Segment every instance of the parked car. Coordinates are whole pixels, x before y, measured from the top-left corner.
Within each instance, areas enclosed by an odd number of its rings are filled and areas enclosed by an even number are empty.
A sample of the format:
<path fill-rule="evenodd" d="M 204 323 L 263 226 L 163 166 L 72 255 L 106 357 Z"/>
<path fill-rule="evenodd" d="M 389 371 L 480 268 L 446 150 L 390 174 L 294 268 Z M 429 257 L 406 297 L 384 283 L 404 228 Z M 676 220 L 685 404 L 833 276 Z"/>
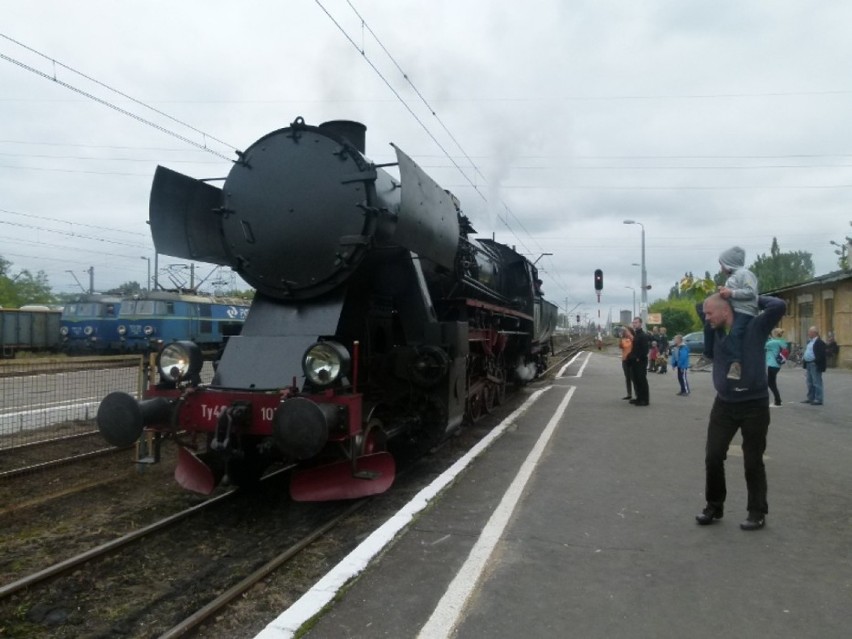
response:
<path fill-rule="evenodd" d="M 687 346 L 690 353 L 702 354 L 704 347 L 704 338 L 703 331 L 686 334 L 683 338 L 683 341 Z"/>

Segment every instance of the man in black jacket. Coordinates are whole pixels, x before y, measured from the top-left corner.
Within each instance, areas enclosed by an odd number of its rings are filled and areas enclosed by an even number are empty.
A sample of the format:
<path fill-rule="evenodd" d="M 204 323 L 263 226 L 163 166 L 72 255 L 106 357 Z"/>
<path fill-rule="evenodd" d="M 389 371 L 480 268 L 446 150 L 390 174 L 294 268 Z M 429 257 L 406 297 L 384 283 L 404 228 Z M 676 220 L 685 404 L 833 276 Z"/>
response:
<path fill-rule="evenodd" d="M 808 330 L 808 342 L 804 350 L 803 359 L 803 366 L 806 370 L 807 397 L 803 403 L 814 405 L 823 405 L 823 387 L 822 374 L 826 369 L 826 343 L 820 338 L 817 326 L 811 326 Z"/>
<path fill-rule="evenodd" d="M 748 518 L 739 525 L 744 530 L 757 530 L 763 528 L 768 511 L 766 474 L 763 459 L 770 420 L 768 387 L 764 345 L 771 330 L 784 315 L 786 308 L 784 301 L 773 297 L 761 296 L 758 302 L 761 312 L 749 322 L 742 340 L 741 377 L 735 380 L 727 377 L 731 355 L 726 347 L 727 333 L 733 323 L 733 312 L 730 304 L 717 293 L 707 298 L 698 309 L 702 323 L 706 319 L 714 331 L 713 381 L 717 394 L 709 417 L 705 454 L 706 483 L 705 487 L 706 507 L 696 518 L 699 525 L 709 525 L 722 518 L 726 491 L 724 464 L 729 446 L 737 430 L 741 430 L 743 456 L 748 496 Z"/>
<path fill-rule="evenodd" d="M 634 330 L 633 346 L 629 358 L 631 366 L 634 389 L 637 397 L 629 402 L 636 406 L 649 406 L 649 387 L 647 379 L 648 356 L 649 346 L 647 333 L 644 332 L 642 319 L 636 316 L 632 321 L 632 326 Z"/>

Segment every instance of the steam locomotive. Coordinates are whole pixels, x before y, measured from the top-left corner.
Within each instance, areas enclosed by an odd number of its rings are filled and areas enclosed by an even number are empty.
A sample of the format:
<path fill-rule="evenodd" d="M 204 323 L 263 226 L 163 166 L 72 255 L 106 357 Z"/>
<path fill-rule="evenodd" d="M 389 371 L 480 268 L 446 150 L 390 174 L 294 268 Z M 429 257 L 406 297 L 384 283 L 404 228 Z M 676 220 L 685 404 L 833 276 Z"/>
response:
<path fill-rule="evenodd" d="M 159 380 L 148 387 L 141 402 L 124 393 L 109 393 L 96 414 L 100 432 L 113 445 L 130 445 L 143 433 L 168 434 L 181 444 L 175 477 L 185 488 L 209 493 L 224 476 L 237 485 L 253 482 L 271 462 L 295 462 L 289 489 L 294 501 L 345 499 L 381 493 L 392 484 L 396 470 L 387 442 L 395 440 L 427 450 L 460 428 L 465 419 L 475 420 L 504 400 L 507 384 L 528 382 L 545 369 L 558 309 L 543 298 L 536 267 L 512 248 L 489 239 L 478 239 L 454 196 L 440 187 L 395 145 L 399 178 L 365 158 L 365 125 L 349 121 L 334 121 L 311 127 L 298 117 L 290 126 L 265 135 L 239 155 L 221 189 L 162 167 L 156 169 L 150 200 L 149 220 L 157 252 L 176 257 L 230 266 L 257 290 L 241 334 L 229 338 L 210 385 L 200 384 L 201 353 L 191 341 L 167 344 L 158 355 Z"/>

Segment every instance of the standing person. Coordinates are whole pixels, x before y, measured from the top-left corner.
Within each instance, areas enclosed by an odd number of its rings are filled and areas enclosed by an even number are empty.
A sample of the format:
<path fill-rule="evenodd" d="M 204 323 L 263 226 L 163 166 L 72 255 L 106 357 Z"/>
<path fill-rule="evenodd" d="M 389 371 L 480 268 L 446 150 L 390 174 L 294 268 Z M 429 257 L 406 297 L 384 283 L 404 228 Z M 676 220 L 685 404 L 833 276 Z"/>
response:
<path fill-rule="evenodd" d="M 641 317 L 634 317 L 632 324 L 634 335 L 633 347 L 629 358 L 632 372 L 634 389 L 636 397 L 629 402 L 637 406 L 649 406 L 649 388 L 647 378 L 648 356 L 649 347 L 647 335 L 642 328 L 643 324 Z"/>
<path fill-rule="evenodd" d="M 669 339 L 667 335 L 667 331 L 666 327 L 660 327 L 659 334 L 658 342 L 660 353 L 663 357 L 668 357 L 670 350 L 671 345 Z"/>
<path fill-rule="evenodd" d="M 741 431 L 743 457 L 748 497 L 748 518 L 740 524 L 741 529 L 751 531 L 763 528 L 768 511 L 766 474 L 763 460 L 770 417 L 764 346 L 770 331 L 785 314 L 786 302 L 776 298 L 763 296 L 759 298 L 759 306 L 763 311 L 748 323 L 742 341 L 742 376 L 738 381 L 728 378 L 729 356 L 725 343 L 730 335 L 725 333 L 734 324 L 733 309 L 719 293 L 710 296 L 704 302 L 700 314 L 702 321 L 706 319 L 715 332 L 715 346 L 713 354 L 713 381 L 717 394 L 709 417 L 705 453 L 706 481 L 705 485 L 706 507 L 695 519 L 699 525 L 709 525 L 722 518 L 727 491 L 724 465 L 730 443 L 737 431 Z"/>
<path fill-rule="evenodd" d="M 719 254 L 719 262 L 722 272 L 729 276 L 724 285 L 717 290 L 720 296 L 731 304 L 734 319 L 728 334 L 727 344 L 729 367 L 727 374 L 728 379 L 739 380 L 741 375 L 742 341 L 745 330 L 749 322 L 758 312 L 758 279 L 751 271 L 745 268 L 745 251 L 737 245 Z M 704 354 L 697 364 L 696 368 L 708 365 L 714 356 L 714 330 L 705 323 L 704 336 Z"/>
<path fill-rule="evenodd" d="M 622 368 L 625 379 L 626 389 L 627 393 L 623 400 L 632 400 L 632 375 L 631 364 L 629 360 L 633 345 L 633 331 L 631 327 L 623 327 L 619 343 L 622 354 Z"/>
<path fill-rule="evenodd" d="M 774 402 L 773 406 L 782 406 L 780 394 L 777 385 L 777 375 L 781 366 L 786 360 L 786 356 L 782 356 L 782 351 L 788 351 L 788 344 L 783 338 L 783 329 L 777 327 L 771 331 L 770 339 L 765 343 L 765 357 L 767 369 L 768 386 L 772 393 L 774 398 Z"/>
<path fill-rule="evenodd" d="M 661 353 L 668 356 L 670 345 L 666 327 L 661 326 L 659 329 L 659 335 L 657 339 Z"/>
<path fill-rule="evenodd" d="M 808 330 L 808 342 L 803 353 L 803 366 L 806 370 L 807 398 L 802 403 L 817 405 L 823 405 L 823 387 L 822 374 L 826 368 L 826 343 L 820 338 L 817 326 L 811 326 Z"/>
<path fill-rule="evenodd" d="M 648 368 L 648 372 L 657 372 L 657 361 L 659 353 L 657 342 L 658 341 L 652 340 L 650 348 L 648 354 L 648 360 L 649 364 Z"/>
<path fill-rule="evenodd" d="M 671 365 L 677 372 L 677 378 L 680 388 L 680 392 L 676 394 L 679 396 L 689 396 L 690 390 L 688 380 L 689 358 L 689 350 L 687 346 L 683 344 L 683 336 L 679 334 L 674 336 L 674 342 L 671 351 Z"/>
<path fill-rule="evenodd" d="M 831 367 L 833 368 L 837 366 L 837 361 L 839 353 L 839 346 L 836 342 L 833 331 L 827 334 L 826 345 L 826 361 L 827 367 Z"/>

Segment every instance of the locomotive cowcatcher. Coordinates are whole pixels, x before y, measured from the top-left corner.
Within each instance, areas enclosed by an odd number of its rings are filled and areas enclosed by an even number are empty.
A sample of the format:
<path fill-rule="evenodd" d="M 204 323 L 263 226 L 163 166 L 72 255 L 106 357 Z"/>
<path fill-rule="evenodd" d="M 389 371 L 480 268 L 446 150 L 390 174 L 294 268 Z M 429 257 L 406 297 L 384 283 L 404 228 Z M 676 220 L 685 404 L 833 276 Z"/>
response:
<path fill-rule="evenodd" d="M 209 493 L 225 475 L 235 484 L 252 482 L 273 462 L 297 463 L 289 487 L 295 500 L 351 499 L 385 491 L 393 482 L 396 462 L 386 446 L 393 438 L 426 451 L 459 428 L 465 419 L 476 420 L 503 400 L 507 384 L 527 382 L 544 370 L 556 319 L 556 307 L 543 299 L 535 265 L 511 248 L 492 240 L 471 238 L 474 231 L 453 195 L 441 188 L 403 152 L 395 147 L 399 178 L 370 162 L 364 155 L 365 126 L 341 120 L 310 127 L 300 117 L 289 126 L 265 135 L 237 157 L 222 189 L 158 166 L 151 190 L 149 220 L 157 252 L 232 267 L 257 291 L 241 334 L 229 338 L 210 385 L 200 384 L 201 353 L 192 342 L 167 343 L 158 356 L 159 377 L 139 401 L 124 393 L 112 393 L 103 400 L 96 415 L 100 432 L 113 445 L 130 445 L 147 429 L 176 438 L 180 446 L 176 480 L 189 489 Z"/>

